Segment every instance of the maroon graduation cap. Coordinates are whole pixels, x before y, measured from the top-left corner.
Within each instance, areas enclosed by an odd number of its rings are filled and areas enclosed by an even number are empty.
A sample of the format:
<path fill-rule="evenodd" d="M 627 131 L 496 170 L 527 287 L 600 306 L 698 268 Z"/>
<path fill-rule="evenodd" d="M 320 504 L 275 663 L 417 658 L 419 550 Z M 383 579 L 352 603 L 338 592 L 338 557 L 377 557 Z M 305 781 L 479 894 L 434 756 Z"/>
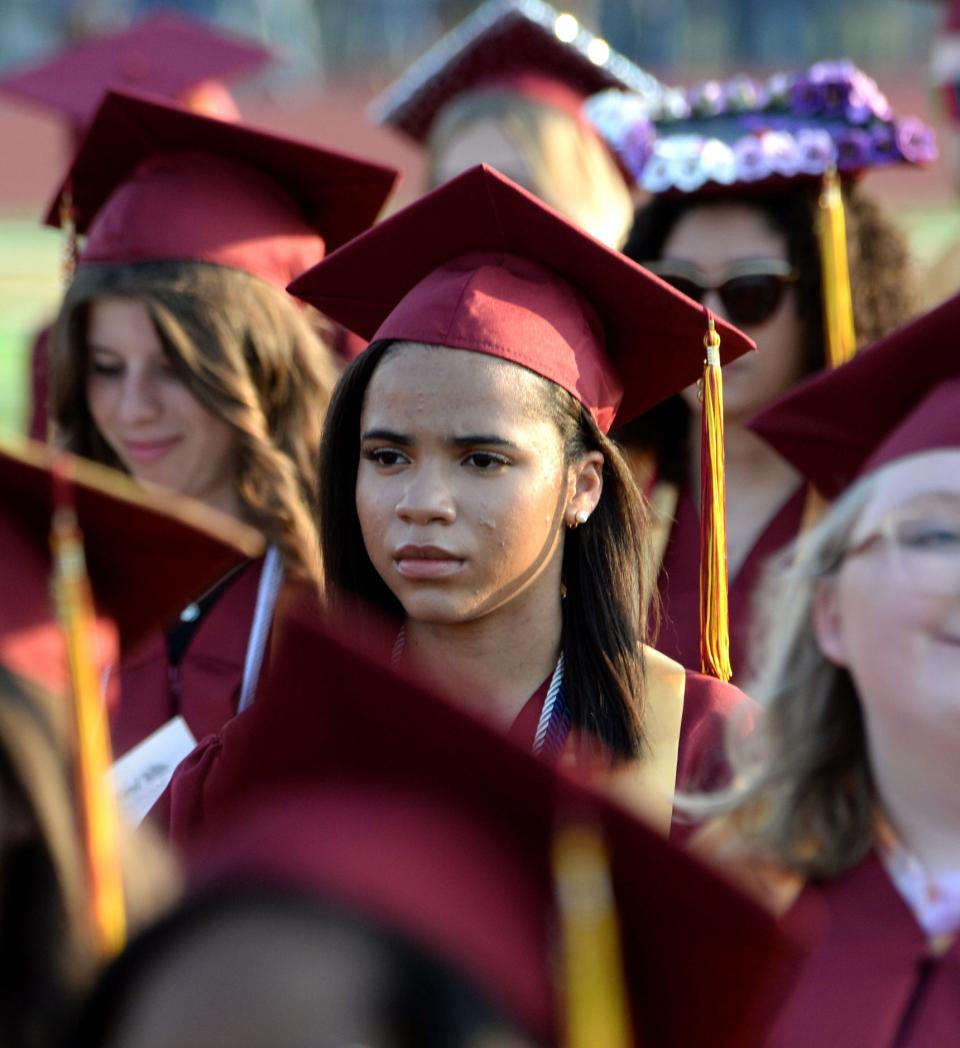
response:
<path fill-rule="evenodd" d="M 542 1044 L 559 1043 L 570 1001 L 564 998 L 560 945 L 584 901 L 620 924 L 610 978 L 625 977 L 625 994 L 637 1045 L 749 1044 L 756 1006 L 782 958 L 774 919 L 579 778 L 537 758 L 461 706 L 449 703 L 372 653 L 379 640 L 372 624 L 293 613 L 288 619 L 255 706 L 228 724 L 214 750 L 217 764 L 197 801 L 204 816 L 189 861 L 195 883 L 256 882 L 293 887 L 343 903 L 410 937 L 470 978 Z M 579 892 L 570 883 L 568 831 L 601 845 L 599 882 L 580 866 Z"/>
<path fill-rule="evenodd" d="M 507 88 L 579 115 L 581 104 L 590 95 L 611 87 L 634 91 L 653 100 L 662 91 L 658 80 L 612 49 L 606 42 L 582 27 L 570 13 L 561 13 L 540 0 L 487 0 L 419 59 L 369 107 L 376 122 L 393 127 L 418 143 L 424 143 L 441 108 L 465 91 L 484 88 Z"/>
<path fill-rule="evenodd" d="M 47 214 L 47 224 L 60 225 L 64 220 L 64 201 L 77 231 L 88 236 L 80 261 L 126 263 L 167 259 L 204 261 L 242 269 L 282 287 L 296 274 L 373 223 L 396 182 L 396 170 L 243 124 L 227 122 L 138 95 L 112 91 L 104 99 L 65 180 Z"/>
<path fill-rule="evenodd" d="M 583 403 L 603 430 L 618 427 L 702 376 L 708 319 L 705 310 L 626 257 L 600 243 L 492 168 L 482 164 L 455 178 L 363 234 L 294 281 L 288 290 L 369 341 L 384 339 L 420 341 L 491 354 L 522 365 L 560 385 Z M 755 346 L 739 330 L 717 318 L 722 362 L 728 362 Z"/>
<path fill-rule="evenodd" d="M 3 550 L 2 593 L 0 600 L 0 660 L 11 670 L 56 692 L 68 682 L 66 651 L 52 602 L 50 537 L 54 500 L 54 464 L 67 479 L 81 532 L 96 607 L 107 637 L 115 626 L 121 645 L 129 648 L 246 558 L 259 555 L 264 544 L 260 535 L 248 527 L 176 494 L 152 495 L 114 471 L 28 441 L 0 442 L 0 490 L 4 494 L 0 514 L 0 546 Z"/>
<path fill-rule="evenodd" d="M 255 71 L 271 59 L 270 51 L 257 44 L 174 13 L 164 13 L 143 21 L 124 31 L 99 36 L 70 46 L 42 61 L 0 78 L 0 91 L 45 106 L 63 115 L 80 128 L 88 125 L 108 88 L 131 89 L 166 98 L 187 101 L 192 92 L 216 81 Z M 222 88 L 220 100 L 206 110 L 235 117 L 226 104 L 230 97 Z"/>
<path fill-rule="evenodd" d="M 862 476 L 883 465 L 924 451 L 960 447 L 960 361 L 956 349 L 956 334 L 960 320 L 960 295 L 889 335 L 835 371 L 817 375 L 798 386 L 756 415 L 748 424 L 814 485 L 825 498 L 835 498 Z"/>

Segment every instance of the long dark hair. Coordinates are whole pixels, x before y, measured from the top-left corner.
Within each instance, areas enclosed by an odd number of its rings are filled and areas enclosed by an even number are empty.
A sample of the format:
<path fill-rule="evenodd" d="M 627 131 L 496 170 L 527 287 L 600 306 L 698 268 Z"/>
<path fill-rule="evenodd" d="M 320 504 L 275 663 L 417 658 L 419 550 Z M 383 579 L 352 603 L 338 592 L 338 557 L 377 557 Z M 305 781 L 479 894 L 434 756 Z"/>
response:
<path fill-rule="evenodd" d="M 604 457 L 602 496 L 587 525 L 566 533 L 563 561 L 563 650 L 565 666 L 565 696 L 573 724 L 601 742 L 614 759 L 634 759 L 643 752 L 643 643 L 647 638 L 652 574 L 645 500 L 617 446 L 599 430 L 589 413 L 567 391 L 543 378 L 543 412 L 557 424 L 568 463 L 591 451 L 600 451 Z M 386 341 L 373 344 L 344 371 L 331 399 L 322 438 L 319 494 L 321 545 L 331 600 L 355 597 L 400 620 L 404 617 L 402 606 L 376 571 L 364 545 L 356 505 L 356 485 L 360 456 L 360 423 L 365 393 L 376 369 L 393 343 Z"/>
<path fill-rule="evenodd" d="M 793 295 L 802 333 L 804 374 L 812 374 L 825 366 L 825 343 L 823 323 L 821 261 L 817 230 L 819 185 L 805 184 L 766 194 L 733 192 L 710 196 L 655 197 L 639 209 L 622 252 L 641 264 L 661 258 L 666 241 L 681 218 L 695 208 L 736 204 L 762 213 L 771 229 L 784 239 L 788 261 L 798 273 Z M 868 345 L 908 321 L 916 306 L 907 241 L 870 195 L 854 184 L 843 187 L 855 329 L 859 346 Z M 674 481 L 684 480 L 689 411 L 681 397 L 671 398 L 617 434 L 625 443 L 655 448 L 660 477 Z"/>

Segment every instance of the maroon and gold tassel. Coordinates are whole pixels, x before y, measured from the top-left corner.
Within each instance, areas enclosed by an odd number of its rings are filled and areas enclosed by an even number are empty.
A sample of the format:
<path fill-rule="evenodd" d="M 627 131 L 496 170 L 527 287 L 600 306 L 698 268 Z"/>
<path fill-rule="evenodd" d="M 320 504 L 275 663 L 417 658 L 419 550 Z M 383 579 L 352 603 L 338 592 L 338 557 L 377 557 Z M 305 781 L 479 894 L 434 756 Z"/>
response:
<path fill-rule="evenodd" d="M 700 638 L 702 671 L 724 681 L 731 678 L 728 600 L 725 495 L 723 402 L 721 364 L 719 353 L 720 339 L 712 315 L 708 315 L 708 331 L 704 340 L 706 356 L 701 388 L 702 405 L 701 420 L 701 501 L 700 584 Z"/>
<path fill-rule="evenodd" d="M 59 223 L 65 237 L 63 263 L 63 276 L 65 285 L 69 285 L 72 280 L 76 269 L 78 257 L 78 242 L 76 228 L 76 209 L 74 205 L 71 185 L 68 180 L 61 194 L 59 205 Z"/>
<path fill-rule="evenodd" d="M 561 825 L 554 836 L 553 863 L 558 902 L 561 948 L 561 1008 L 562 1044 L 567 1048 L 630 1048 L 633 1042 L 617 915 L 606 850 L 600 831 L 589 823 L 578 821 Z"/>
<path fill-rule="evenodd" d="M 856 344 L 847 247 L 845 214 L 839 178 L 834 168 L 825 173 L 819 202 L 818 233 L 821 260 L 823 309 L 827 364 L 829 368 L 835 368 L 851 359 L 856 351 Z"/>
<path fill-rule="evenodd" d="M 72 489 L 62 463 L 56 463 L 53 470 L 54 504 L 51 538 L 54 568 L 54 590 L 57 610 L 66 639 L 73 693 L 76 734 L 76 777 L 93 931 L 103 956 L 111 956 L 123 947 L 126 935 L 126 920 L 119 846 L 119 824 L 117 804 L 110 782 L 111 752 L 105 709 L 102 699 L 95 656 L 95 620 L 80 531 L 72 500 Z"/>

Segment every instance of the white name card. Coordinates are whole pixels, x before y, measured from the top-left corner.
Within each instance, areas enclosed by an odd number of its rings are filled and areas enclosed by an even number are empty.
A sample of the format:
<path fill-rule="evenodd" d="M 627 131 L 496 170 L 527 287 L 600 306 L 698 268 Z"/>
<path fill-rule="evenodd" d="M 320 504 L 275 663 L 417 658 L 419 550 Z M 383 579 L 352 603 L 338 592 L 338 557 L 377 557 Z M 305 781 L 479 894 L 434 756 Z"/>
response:
<path fill-rule="evenodd" d="M 122 808 L 130 821 L 136 826 L 140 823 L 165 790 L 177 766 L 196 747 L 196 741 L 182 716 L 177 716 L 158 729 L 115 762 L 112 769 L 113 782 Z"/>

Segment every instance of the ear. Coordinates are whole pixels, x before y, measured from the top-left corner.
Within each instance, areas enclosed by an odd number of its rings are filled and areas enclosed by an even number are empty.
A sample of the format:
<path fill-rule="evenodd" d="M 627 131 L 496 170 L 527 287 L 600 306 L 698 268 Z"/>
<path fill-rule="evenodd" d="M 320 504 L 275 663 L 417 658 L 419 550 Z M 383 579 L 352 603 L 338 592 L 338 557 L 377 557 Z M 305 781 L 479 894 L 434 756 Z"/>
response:
<path fill-rule="evenodd" d="M 843 618 L 839 604 L 836 578 L 817 580 L 812 609 L 812 624 L 815 637 L 821 650 L 828 660 L 839 666 L 843 667 L 847 665 L 847 655 L 843 624 Z"/>
<path fill-rule="evenodd" d="M 586 522 L 596 509 L 602 493 L 604 457 L 601 451 L 589 451 L 573 465 L 570 480 L 570 495 L 564 515 L 565 522 L 572 527 Z"/>

